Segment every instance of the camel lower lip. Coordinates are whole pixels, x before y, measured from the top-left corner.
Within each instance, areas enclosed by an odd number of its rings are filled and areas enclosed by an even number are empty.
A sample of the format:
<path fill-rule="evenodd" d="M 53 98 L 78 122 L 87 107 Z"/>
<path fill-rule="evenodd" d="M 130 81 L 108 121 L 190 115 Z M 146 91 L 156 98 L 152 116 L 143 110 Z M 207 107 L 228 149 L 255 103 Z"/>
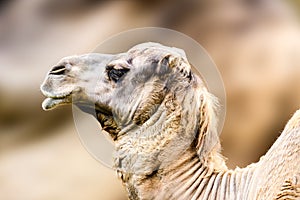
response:
<path fill-rule="evenodd" d="M 45 110 L 50 110 L 60 105 L 63 105 L 71 103 L 71 99 L 66 97 L 62 98 L 53 98 L 49 97 L 45 99 L 42 104 L 42 108 Z"/>

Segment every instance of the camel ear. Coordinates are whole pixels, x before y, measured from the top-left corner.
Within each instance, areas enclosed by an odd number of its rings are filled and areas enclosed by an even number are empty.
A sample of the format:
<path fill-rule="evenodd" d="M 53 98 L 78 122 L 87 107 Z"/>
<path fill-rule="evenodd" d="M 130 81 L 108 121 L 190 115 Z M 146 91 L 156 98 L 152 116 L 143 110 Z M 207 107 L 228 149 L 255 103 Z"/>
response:
<path fill-rule="evenodd" d="M 198 91 L 200 94 L 199 117 L 198 130 L 196 137 L 196 143 L 195 145 L 197 153 L 202 161 L 210 164 L 212 168 L 217 169 L 221 169 L 226 166 L 224 162 L 224 158 L 221 156 L 220 152 L 221 148 L 220 144 L 219 135 L 217 128 L 218 121 L 217 116 L 218 101 L 216 97 L 207 91 L 205 87 Z"/>
<path fill-rule="evenodd" d="M 181 56 L 177 55 L 168 54 L 160 61 L 161 65 L 166 65 L 174 71 L 181 73 L 183 76 L 188 78 L 191 79 L 191 66 L 187 60 L 187 59 Z"/>

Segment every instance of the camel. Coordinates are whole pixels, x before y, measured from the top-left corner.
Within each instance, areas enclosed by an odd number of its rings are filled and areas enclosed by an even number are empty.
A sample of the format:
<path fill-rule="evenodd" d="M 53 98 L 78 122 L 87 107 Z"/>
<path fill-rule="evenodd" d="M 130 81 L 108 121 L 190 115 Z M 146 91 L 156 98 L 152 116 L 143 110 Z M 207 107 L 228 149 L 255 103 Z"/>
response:
<path fill-rule="evenodd" d="M 114 156 L 114 167 L 128 194 L 130 200 L 147 199 L 234 199 L 238 200 L 267 199 L 300 199 L 300 109 L 296 112 L 287 124 L 281 135 L 265 155 L 259 161 L 244 168 L 228 169 L 225 162 L 225 158 L 221 155 L 221 146 L 217 129 L 218 119 L 218 99 L 209 92 L 203 79 L 194 73 L 183 50 L 173 47 L 169 47 L 156 43 L 142 43 L 133 47 L 126 52 L 118 54 L 103 54 L 93 53 L 63 58 L 57 65 L 50 70 L 41 86 L 42 93 L 47 97 L 42 105 L 44 110 L 50 110 L 60 105 L 73 103 L 83 111 L 94 115 L 113 142 L 116 152 Z"/>

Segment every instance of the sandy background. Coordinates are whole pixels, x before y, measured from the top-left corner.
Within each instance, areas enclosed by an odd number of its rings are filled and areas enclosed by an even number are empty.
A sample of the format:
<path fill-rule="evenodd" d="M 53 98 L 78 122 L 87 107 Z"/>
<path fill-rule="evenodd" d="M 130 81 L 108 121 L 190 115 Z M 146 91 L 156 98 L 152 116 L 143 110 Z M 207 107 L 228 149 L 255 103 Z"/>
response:
<path fill-rule="evenodd" d="M 207 1 L 185 0 L 142 1 L 50 0 L 33 0 L 22 1 L 13 0 L 9 1 L 1 1 L 0 8 L 0 183 L 0 200 L 64 200 L 68 199 L 77 200 L 89 199 L 118 200 L 126 199 L 125 194 L 113 171 L 103 166 L 91 157 L 81 144 L 72 119 L 71 107 L 64 107 L 52 112 L 45 112 L 40 108 L 43 97 L 38 89 L 48 69 L 64 56 L 91 52 L 101 42 L 112 35 L 128 29 L 147 26 L 157 26 L 169 28 L 185 33 L 203 45 L 218 66 L 224 80 L 227 94 L 227 117 L 221 137 L 225 155 L 231 168 L 238 166 L 243 167 L 258 160 L 267 150 L 279 135 L 285 124 L 295 110 L 300 107 L 300 52 L 299 1 L 237 0 L 222 1 L 218 0 Z"/>

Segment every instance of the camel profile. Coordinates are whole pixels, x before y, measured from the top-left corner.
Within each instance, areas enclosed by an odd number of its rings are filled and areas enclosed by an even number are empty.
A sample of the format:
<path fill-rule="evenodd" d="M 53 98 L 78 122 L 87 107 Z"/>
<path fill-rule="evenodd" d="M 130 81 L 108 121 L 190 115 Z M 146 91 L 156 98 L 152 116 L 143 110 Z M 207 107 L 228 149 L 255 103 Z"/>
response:
<path fill-rule="evenodd" d="M 300 199 L 300 110 L 296 112 L 287 124 L 281 135 L 267 153 L 256 163 L 251 164 L 247 168 L 231 170 L 227 169 L 224 157 L 220 154 L 221 149 L 219 137 L 217 130 L 217 99 L 209 92 L 201 78 L 191 71 L 191 67 L 183 50 L 154 43 L 143 43 L 133 47 L 126 52 L 112 55 L 95 53 L 63 58 L 48 74 L 41 88 L 42 93 L 47 97 L 42 106 L 46 111 L 59 105 L 73 103 L 84 111 L 93 114 L 106 132 L 110 135 L 116 150 L 114 161 L 114 166 L 128 193 L 129 199 L 216 199 L 245 200 L 260 199 Z"/>

